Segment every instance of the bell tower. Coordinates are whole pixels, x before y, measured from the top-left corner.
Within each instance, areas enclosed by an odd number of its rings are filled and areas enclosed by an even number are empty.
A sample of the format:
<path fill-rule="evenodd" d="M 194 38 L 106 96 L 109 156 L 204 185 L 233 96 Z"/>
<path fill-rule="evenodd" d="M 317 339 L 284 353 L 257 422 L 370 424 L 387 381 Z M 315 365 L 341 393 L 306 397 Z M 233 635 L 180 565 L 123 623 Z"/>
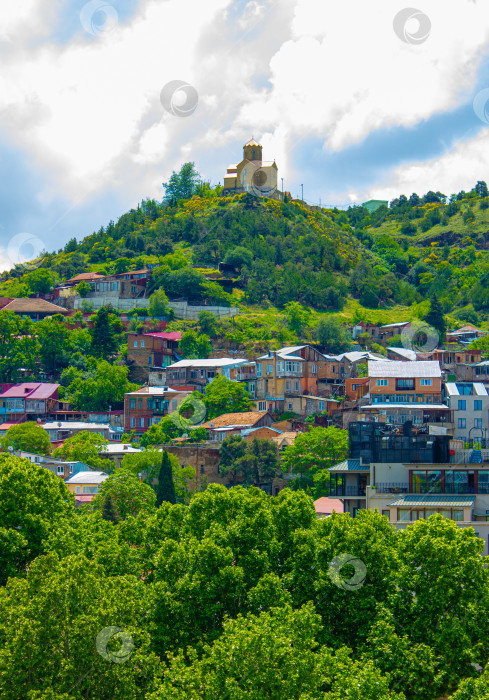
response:
<path fill-rule="evenodd" d="M 245 160 L 262 162 L 262 146 L 252 139 L 244 145 L 243 150 L 243 156 Z"/>

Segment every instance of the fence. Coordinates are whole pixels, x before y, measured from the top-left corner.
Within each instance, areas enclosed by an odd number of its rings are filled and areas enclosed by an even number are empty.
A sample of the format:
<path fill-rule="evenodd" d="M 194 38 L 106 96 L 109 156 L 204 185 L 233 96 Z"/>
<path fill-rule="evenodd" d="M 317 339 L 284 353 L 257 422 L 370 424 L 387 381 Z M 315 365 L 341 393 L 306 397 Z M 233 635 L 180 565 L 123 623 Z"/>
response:
<path fill-rule="evenodd" d="M 202 311 L 209 311 L 219 318 L 231 318 L 239 314 L 239 309 L 235 307 L 205 306 L 190 306 L 187 301 L 176 301 L 174 302 L 169 302 L 169 306 L 174 310 L 176 319 L 181 319 L 198 320 L 198 314 Z M 80 297 L 75 297 L 74 306 L 75 309 L 82 309 L 83 300 L 90 303 L 95 311 L 106 305 L 111 304 L 114 309 L 121 311 L 129 311 L 135 308 L 149 308 L 149 298 L 125 299 L 121 299 L 109 296 L 93 296 L 84 300 Z"/>

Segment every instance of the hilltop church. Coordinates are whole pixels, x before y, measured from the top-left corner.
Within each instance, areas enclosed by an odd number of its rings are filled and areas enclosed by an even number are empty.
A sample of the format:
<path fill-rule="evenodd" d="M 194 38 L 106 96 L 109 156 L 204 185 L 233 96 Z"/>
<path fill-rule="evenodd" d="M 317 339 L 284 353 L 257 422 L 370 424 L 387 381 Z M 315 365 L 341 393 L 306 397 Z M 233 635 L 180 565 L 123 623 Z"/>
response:
<path fill-rule="evenodd" d="M 239 163 L 230 165 L 224 178 L 224 187 L 223 194 L 235 194 L 245 192 L 250 192 L 260 196 L 281 198 L 281 194 L 278 190 L 277 184 L 278 180 L 278 168 L 275 161 L 262 161 L 262 146 L 253 139 L 243 146 L 243 160 Z"/>

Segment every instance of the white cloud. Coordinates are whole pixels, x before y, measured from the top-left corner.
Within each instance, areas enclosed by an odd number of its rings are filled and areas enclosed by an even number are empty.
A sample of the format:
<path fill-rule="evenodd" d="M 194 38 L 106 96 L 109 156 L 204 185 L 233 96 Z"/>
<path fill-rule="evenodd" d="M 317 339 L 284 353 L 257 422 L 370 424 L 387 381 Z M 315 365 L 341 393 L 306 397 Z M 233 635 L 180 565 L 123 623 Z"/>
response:
<path fill-rule="evenodd" d="M 448 196 L 463 189 L 468 191 L 475 185 L 477 180 L 489 180 L 488 168 L 489 156 L 489 127 L 484 127 L 473 140 L 457 142 L 450 152 L 441 157 L 396 168 L 389 175 L 389 183 L 380 184 L 370 190 L 369 197 L 390 200 L 402 194 L 408 196 L 414 192 L 422 195 L 431 189 L 439 190 Z"/>

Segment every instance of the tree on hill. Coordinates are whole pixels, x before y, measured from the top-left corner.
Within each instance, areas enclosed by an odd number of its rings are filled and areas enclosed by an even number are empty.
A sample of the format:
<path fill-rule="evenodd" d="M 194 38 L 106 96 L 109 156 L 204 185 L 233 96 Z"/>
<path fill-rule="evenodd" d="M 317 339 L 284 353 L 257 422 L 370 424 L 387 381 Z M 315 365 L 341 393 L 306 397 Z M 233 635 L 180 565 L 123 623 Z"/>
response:
<path fill-rule="evenodd" d="M 163 289 L 158 289 L 150 295 L 148 313 L 152 318 L 165 317 L 170 319 L 174 318 L 174 311 L 169 305 L 169 301 L 167 296 Z"/>
<path fill-rule="evenodd" d="M 138 388 L 136 384 L 128 382 L 127 376 L 129 368 L 124 366 L 112 365 L 106 360 L 96 360 L 89 358 L 87 370 L 78 370 L 72 366 L 62 374 L 63 382 L 69 382 L 63 394 L 63 399 L 71 402 L 76 410 L 106 411 L 110 406 L 114 409 L 123 406 L 124 394 L 134 390 Z"/>
<path fill-rule="evenodd" d="M 324 347 L 326 352 L 333 354 L 339 354 L 348 351 L 352 345 L 352 339 L 347 329 L 342 325 L 340 321 L 333 316 L 321 316 L 315 330 L 317 342 Z"/>
<path fill-rule="evenodd" d="M 135 517 L 141 512 L 149 512 L 154 508 L 156 497 L 154 490 L 146 484 L 140 482 L 139 479 L 129 472 L 122 470 L 118 470 L 101 483 L 99 491 L 91 502 L 95 510 L 104 511 L 106 500 L 110 498 L 119 518 L 125 520 L 131 516 Z"/>
<path fill-rule="evenodd" d="M 109 311 L 105 306 L 99 309 L 96 315 L 92 332 L 92 352 L 96 357 L 100 357 L 105 359 L 116 352 L 117 346 L 116 332 L 109 318 Z"/>
<path fill-rule="evenodd" d="M 212 352 L 212 347 L 209 340 L 209 337 L 205 335 L 198 335 L 192 330 L 188 330 L 183 333 L 179 345 L 179 352 L 184 359 L 207 359 Z"/>
<path fill-rule="evenodd" d="M 430 310 L 424 318 L 426 322 L 438 331 L 439 337 L 439 342 L 443 343 L 446 331 L 446 324 L 442 307 L 436 294 L 434 292 L 431 298 Z"/>
<path fill-rule="evenodd" d="M 19 381 L 25 381 L 23 370 L 29 372 L 34 376 L 37 372 L 37 366 L 36 361 L 39 356 L 39 341 L 34 331 L 36 325 L 29 319 L 22 319 L 11 311 L 0 311 L 0 383 L 13 383 Z"/>
<path fill-rule="evenodd" d="M 164 202 L 171 206 L 175 206 L 179 199 L 189 199 L 196 193 L 201 180 L 201 175 L 196 171 L 194 162 L 188 162 L 183 165 L 177 174 L 174 170 L 167 183 L 162 183 L 165 190 Z"/>
<path fill-rule="evenodd" d="M 203 398 L 207 413 L 206 418 L 208 420 L 227 413 L 232 413 L 248 411 L 252 406 L 248 392 L 243 384 L 228 379 L 222 375 L 218 374 L 211 383 L 206 386 Z"/>
<path fill-rule="evenodd" d="M 60 315 L 56 315 L 44 319 L 36 323 L 36 329 L 37 335 L 40 345 L 40 359 L 42 368 L 50 375 L 59 373 L 62 369 L 68 365 L 70 350 L 70 330 L 66 327 L 64 318 Z"/>
<path fill-rule="evenodd" d="M 26 422 L 11 426 L 0 440 L 3 450 L 7 450 L 10 446 L 15 450 L 20 450 L 41 455 L 49 455 L 51 450 L 51 446 L 48 433 L 41 426 L 34 422 L 28 421 Z"/>
<path fill-rule="evenodd" d="M 199 327 L 202 334 L 212 338 L 216 337 L 218 330 L 217 320 L 215 315 L 211 312 L 203 310 L 204 311 L 199 312 L 198 319 Z"/>
<path fill-rule="evenodd" d="M 167 451 L 163 451 L 162 461 L 158 477 L 158 483 L 156 495 L 156 507 L 159 507 L 165 501 L 174 504 L 176 503 L 176 496 L 172 473 L 172 468 Z"/>

